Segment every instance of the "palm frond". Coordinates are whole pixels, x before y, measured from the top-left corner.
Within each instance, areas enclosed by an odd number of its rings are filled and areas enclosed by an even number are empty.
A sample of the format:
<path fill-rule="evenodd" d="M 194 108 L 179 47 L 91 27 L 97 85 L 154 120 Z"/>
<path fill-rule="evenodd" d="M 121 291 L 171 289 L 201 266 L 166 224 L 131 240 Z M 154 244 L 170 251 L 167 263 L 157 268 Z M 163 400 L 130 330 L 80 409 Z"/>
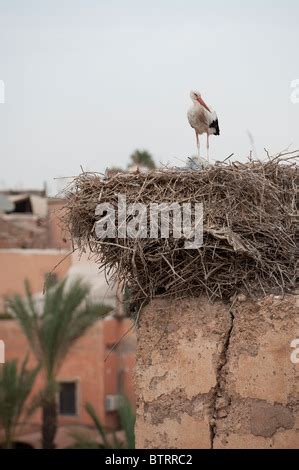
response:
<path fill-rule="evenodd" d="M 123 428 L 126 438 L 126 447 L 129 449 L 135 449 L 135 414 L 132 407 L 131 403 L 125 395 L 120 395 L 120 405 L 118 411 L 120 419 L 122 430 Z"/>
<path fill-rule="evenodd" d="M 102 439 L 104 447 L 107 449 L 111 447 L 107 438 L 106 434 L 107 434 L 98 416 L 97 415 L 95 410 L 91 403 L 87 403 L 85 407 L 86 410 L 92 419 L 94 424 Z"/>
<path fill-rule="evenodd" d="M 72 345 L 78 338 L 84 334 L 87 329 L 111 310 L 111 307 L 101 304 L 92 304 L 87 301 L 90 288 L 79 279 L 75 281 L 67 287 L 66 279 L 57 283 L 46 290 L 44 303 L 42 311 L 39 313 L 37 309 L 28 282 L 26 285 L 26 298 L 22 299 L 18 294 L 9 300 L 9 305 L 12 312 L 19 322 L 22 329 L 35 355 L 44 368 L 47 379 L 50 381 L 57 372 L 64 358 Z"/>

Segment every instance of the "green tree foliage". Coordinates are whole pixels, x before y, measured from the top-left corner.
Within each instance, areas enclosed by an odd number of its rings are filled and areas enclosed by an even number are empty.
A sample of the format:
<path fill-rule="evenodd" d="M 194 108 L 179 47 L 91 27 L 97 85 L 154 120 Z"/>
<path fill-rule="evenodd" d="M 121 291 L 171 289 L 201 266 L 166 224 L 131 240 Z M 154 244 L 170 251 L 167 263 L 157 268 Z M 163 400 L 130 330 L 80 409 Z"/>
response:
<path fill-rule="evenodd" d="M 130 157 L 130 161 L 128 165 L 129 168 L 136 165 L 136 166 L 145 167 L 149 169 L 155 169 L 156 167 L 154 160 L 152 156 L 148 151 L 144 150 L 139 150 L 137 149 L 132 153 Z"/>
<path fill-rule="evenodd" d="M 31 391 L 39 369 L 38 366 L 31 370 L 27 369 L 27 357 L 23 362 L 19 370 L 18 369 L 16 360 L 6 362 L 0 369 L 0 427 L 2 427 L 4 431 L 4 440 L 1 446 L 5 448 L 12 448 L 15 434 L 16 427 L 22 414 L 25 412 L 25 403 Z M 27 411 L 29 414 L 29 409 Z"/>
<path fill-rule="evenodd" d="M 42 368 L 45 384 L 40 396 L 40 402 L 43 413 L 42 438 L 44 448 L 53 449 L 57 427 L 57 407 L 56 400 L 57 384 L 56 380 L 57 374 L 68 352 L 77 339 L 83 335 L 88 328 L 110 311 L 111 307 L 89 301 L 89 287 L 79 279 L 68 286 L 65 279 L 52 285 L 46 289 L 43 305 L 38 305 L 34 299 L 28 283 L 25 284 L 26 292 L 25 300 L 18 295 L 9 299 L 9 308 L 18 321 L 38 362 Z"/>

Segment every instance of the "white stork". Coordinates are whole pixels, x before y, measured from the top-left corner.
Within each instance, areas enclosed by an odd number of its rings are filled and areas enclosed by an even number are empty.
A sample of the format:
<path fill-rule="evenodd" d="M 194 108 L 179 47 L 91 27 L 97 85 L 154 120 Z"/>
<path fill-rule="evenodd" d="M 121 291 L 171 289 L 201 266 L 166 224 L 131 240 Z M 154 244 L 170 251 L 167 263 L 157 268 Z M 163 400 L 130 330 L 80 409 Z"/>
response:
<path fill-rule="evenodd" d="M 201 97 L 200 93 L 196 91 L 191 91 L 190 96 L 193 102 L 193 106 L 189 109 L 187 115 L 189 122 L 191 126 L 195 130 L 197 146 L 198 150 L 198 157 L 200 161 L 200 148 L 199 135 L 206 133 L 207 135 L 207 159 L 209 162 L 209 134 L 220 135 L 218 120 L 216 113 L 210 109 Z"/>

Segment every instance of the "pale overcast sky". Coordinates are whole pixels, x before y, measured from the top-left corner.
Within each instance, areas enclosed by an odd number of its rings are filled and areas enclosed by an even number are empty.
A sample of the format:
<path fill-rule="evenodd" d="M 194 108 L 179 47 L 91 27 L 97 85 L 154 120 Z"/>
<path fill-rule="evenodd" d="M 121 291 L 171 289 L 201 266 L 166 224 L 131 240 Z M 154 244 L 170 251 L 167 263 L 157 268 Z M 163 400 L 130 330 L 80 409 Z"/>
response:
<path fill-rule="evenodd" d="M 258 153 L 262 154 L 264 146 L 272 153 L 288 147 L 299 148 L 299 105 L 291 102 L 291 81 L 299 78 L 299 0 L 254 0 L 250 2 L 233 1 L 171 0 L 0 0 L 0 78 L 5 84 L 5 103 L 0 105 L 0 146 L 1 164 L 0 187 L 41 187 L 46 180 L 53 194 L 56 190 L 55 177 L 77 175 L 81 164 L 85 170 L 104 171 L 107 166 L 125 166 L 130 153 L 136 148 L 145 148 L 152 152 L 157 162 L 179 164 L 195 151 L 195 137 L 185 117 L 190 104 L 189 89 L 199 89 L 203 97 L 218 113 L 221 135 L 211 138 L 211 157 L 221 160 L 233 152 L 242 160 L 250 150 L 248 131 L 253 135 Z"/>

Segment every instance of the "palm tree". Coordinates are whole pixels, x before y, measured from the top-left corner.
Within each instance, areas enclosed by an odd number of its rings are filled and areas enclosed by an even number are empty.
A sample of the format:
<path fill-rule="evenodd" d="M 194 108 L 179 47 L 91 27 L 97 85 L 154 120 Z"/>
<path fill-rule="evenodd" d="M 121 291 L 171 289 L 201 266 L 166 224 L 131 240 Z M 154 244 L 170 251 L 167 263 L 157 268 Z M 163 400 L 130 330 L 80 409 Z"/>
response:
<path fill-rule="evenodd" d="M 154 160 L 152 156 L 148 151 L 144 150 L 135 150 L 131 155 L 130 157 L 131 161 L 128 166 L 129 168 L 136 165 L 137 166 L 145 167 L 149 169 L 155 169 L 156 166 Z"/>
<path fill-rule="evenodd" d="M 4 441 L 1 446 L 8 449 L 12 447 L 16 426 L 25 408 L 25 403 L 31 391 L 39 369 L 39 366 L 31 370 L 26 370 L 27 362 L 27 357 L 23 362 L 19 371 L 18 372 L 17 361 L 15 360 L 9 361 L 4 364 L 0 370 L 0 424 L 4 431 Z"/>
<path fill-rule="evenodd" d="M 47 288 L 42 308 L 39 308 L 33 298 L 28 282 L 25 282 L 26 296 L 23 300 L 18 294 L 9 300 L 9 306 L 12 312 L 19 322 L 24 333 L 37 360 L 41 365 L 44 376 L 45 384 L 40 396 L 43 417 L 42 432 L 42 439 L 43 447 L 47 449 L 53 449 L 57 426 L 57 413 L 56 394 L 58 387 L 56 379 L 59 370 L 69 350 L 76 340 L 83 335 L 88 328 L 111 310 L 111 307 L 96 303 L 91 303 L 88 299 L 90 288 L 79 280 L 66 287 L 66 279 Z"/>

